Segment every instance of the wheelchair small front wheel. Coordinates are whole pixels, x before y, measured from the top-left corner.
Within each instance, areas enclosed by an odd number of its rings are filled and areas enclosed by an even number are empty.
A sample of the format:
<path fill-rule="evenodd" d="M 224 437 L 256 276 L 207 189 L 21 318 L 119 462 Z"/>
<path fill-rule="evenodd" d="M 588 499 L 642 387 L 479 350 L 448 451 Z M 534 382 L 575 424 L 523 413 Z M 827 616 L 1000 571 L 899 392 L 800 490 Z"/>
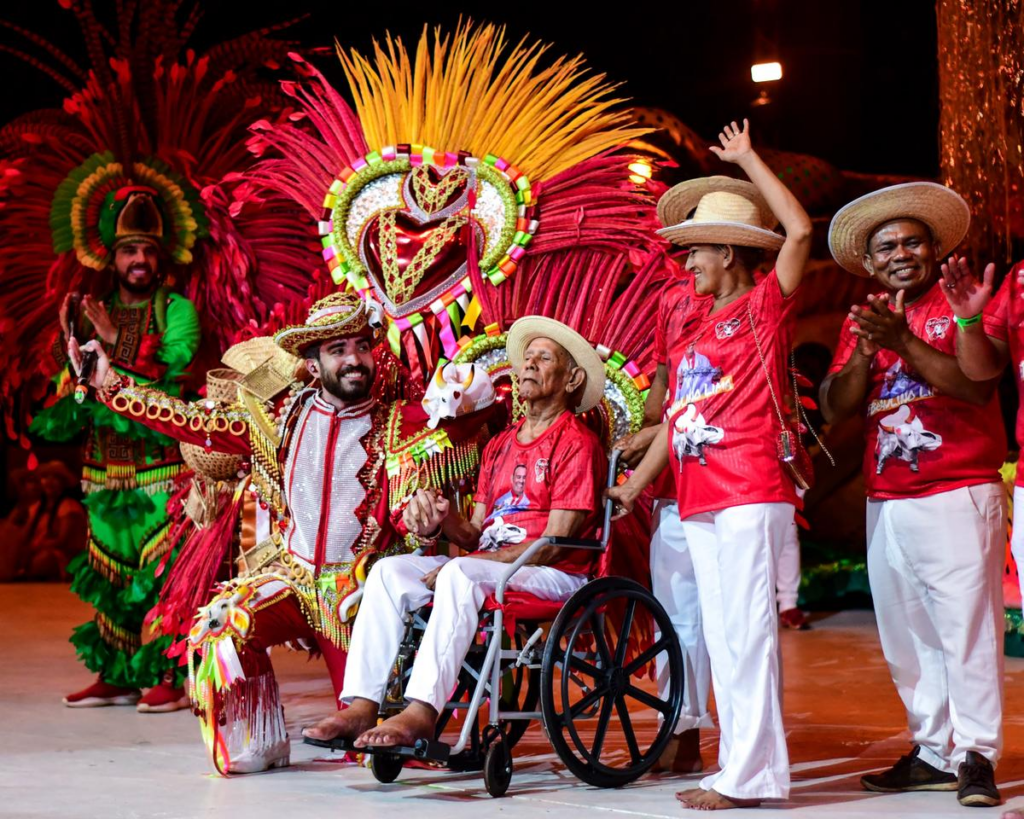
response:
<path fill-rule="evenodd" d="M 399 775 L 404 765 L 404 758 L 395 754 L 385 753 L 378 753 L 371 756 L 370 767 L 373 775 L 376 780 L 383 784 L 388 784 L 394 782 Z"/>
<path fill-rule="evenodd" d="M 501 797 L 506 793 L 511 781 L 513 769 L 513 764 L 511 748 L 504 738 L 500 736 L 490 744 L 487 750 L 484 763 L 484 781 L 487 792 L 493 797 Z"/>

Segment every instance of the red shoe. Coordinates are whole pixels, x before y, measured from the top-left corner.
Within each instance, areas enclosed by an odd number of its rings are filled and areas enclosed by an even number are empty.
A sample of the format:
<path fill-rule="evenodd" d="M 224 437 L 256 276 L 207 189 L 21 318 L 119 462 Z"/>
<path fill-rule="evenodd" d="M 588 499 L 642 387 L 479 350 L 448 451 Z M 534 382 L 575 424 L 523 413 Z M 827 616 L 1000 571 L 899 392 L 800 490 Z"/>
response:
<path fill-rule="evenodd" d="M 76 708 L 113 706 L 120 705 L 134 705 L 140 700 L 140 692 L 136 689 L 114 686 L 106 683 L 99 677 L 96 682 L 81 691 L 63 697 L 63 702 L 66 706 Z"/>
<path fill-rule="evenodd" d="M 184 689 L 173 687 L 173 674 L 165 674 L 163 680 L 156 686 L 148 690 L 138 702 L 137 709 L 140 713 L 165 713 L 190 708 L 190 701 Z"/>
<path fill-rule="evenodd" d="M 800 610 L 796 608 L 791 608 L 779 613 L 779 623 L 784 628 L 795 630 L 806 630 L 810 629 L 810 624 L 805 614 Z"/>

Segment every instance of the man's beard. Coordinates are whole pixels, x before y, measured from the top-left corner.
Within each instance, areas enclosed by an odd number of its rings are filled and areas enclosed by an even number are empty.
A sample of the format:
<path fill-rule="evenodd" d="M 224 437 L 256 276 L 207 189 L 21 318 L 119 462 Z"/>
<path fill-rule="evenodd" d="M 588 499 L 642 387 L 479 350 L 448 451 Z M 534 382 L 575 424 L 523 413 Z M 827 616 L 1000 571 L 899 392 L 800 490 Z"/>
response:
<path fill-rule="evenodd" d="M 157 285 L 158 279 L 153 270 L 148 264 L 134 264 L 124 274 L 118 273 L 117 277 L 120 286 L 129 292 L 135 295 L 147 295 L 154 291 Z M 146 278 L 141 281 L 133 281 L 131 275 L 134 271 L 145 270 L 148 274 Z"/>
<path fill-rule="evenodd" d="M 366 399 L 371 393 L 373 382 L 369 368 L 360 366 L 344 368 L 336 373 L 325 371 L 321 373 L 321 385 L 325 391 L 344 402 L 353 403 Z M 364 375 L 364 383 L 360 385 L 350 383 L 344 380 L 344 376 L 352 373 L 358 373 Z"/>

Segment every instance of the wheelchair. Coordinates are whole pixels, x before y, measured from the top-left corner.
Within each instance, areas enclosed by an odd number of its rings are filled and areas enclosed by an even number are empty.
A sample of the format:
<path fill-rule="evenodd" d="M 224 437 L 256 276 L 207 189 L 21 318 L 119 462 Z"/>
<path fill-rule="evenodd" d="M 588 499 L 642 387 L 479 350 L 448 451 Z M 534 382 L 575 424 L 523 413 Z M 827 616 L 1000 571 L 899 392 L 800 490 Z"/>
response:
<path fill-rule="evenodd" d="M 592 786 L 604 788 L 626 786 L 650 770 L 669 743 L 683 704 L 683 672 L 681 651 L 668 615 L 647 588 L 628 578 L 598 575 L 565 601 L 547 601 L 505 588 L 510 578 L 543 546 L 603 551 L 608 547 L 613 505 L 605 505 L 601 540 L 552 537 L 538 539 L 504 573 L 494 594 L 484 603 L 477 638 L 463 662 L 457 684 L 438 719 L 434 741 L 420 740 L 413 747 L 354 748 L 350 740 L 303 740 L 309 745 L 369 754 L 372 773 L 380 783 L 394 782 L 408 759 L 434 762 L 453 771 L 482 770 L 486 791 L 495 798 L 506 794 L 513 774 L 513 749 L 533 720 L 539 720 L 557 756 L 570 772 Z M 380 710 L 382 719 L 396 714 L 405 706 L 404 691 L 429 614 L 429 605 L 409 615 L 407 627 Z M 463 724 L 454 745 L 440 739 L 457 714 Z M 656 665 L 668 679 L 664 698 L 653 684 Z M 614 485 L 618 451 L 610 459 L 609 486 Z"/>

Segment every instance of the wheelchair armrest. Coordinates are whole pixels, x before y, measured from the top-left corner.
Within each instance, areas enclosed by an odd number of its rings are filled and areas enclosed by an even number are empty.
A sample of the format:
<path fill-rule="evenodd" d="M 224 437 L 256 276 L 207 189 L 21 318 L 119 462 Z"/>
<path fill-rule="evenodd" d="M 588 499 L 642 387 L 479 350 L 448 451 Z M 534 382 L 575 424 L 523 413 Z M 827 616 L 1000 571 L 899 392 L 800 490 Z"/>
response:
<path fill-rule="evenodd" d="M 549 536 L 547 539 L 549 545 L 563 548 L 586 549 L 598 551 L 603 551 L 605 547 L 604 541 L 597 539 L 589 539 L 575 538 L 563 536 Z"/>

